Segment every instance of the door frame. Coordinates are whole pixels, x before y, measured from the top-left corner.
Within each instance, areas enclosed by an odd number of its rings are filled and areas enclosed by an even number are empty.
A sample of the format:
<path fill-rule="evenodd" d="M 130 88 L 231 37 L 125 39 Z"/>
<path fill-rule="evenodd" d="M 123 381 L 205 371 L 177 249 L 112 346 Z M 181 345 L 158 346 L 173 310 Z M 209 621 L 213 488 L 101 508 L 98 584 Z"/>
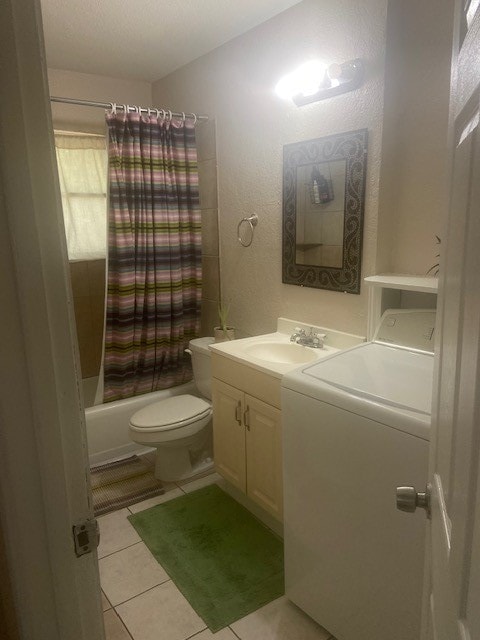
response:
<path fill-rule="evenodd" d="M 93 517 L 89 480 L 86 435 L 80 386 L 80 371 L 61 206 L 53 143 L 53 137 L 39 0 L 4 0 L 0 5 L 0 85 L 3 89 L 0 104 L 0 285 L 2 308 L 0 315 L 0 416 L 1 430 L 0 461 L 0 523 L 3 533 L 14 610 L 21 637 L 37 640 L 70 638 L 100 640 L 104 638 L 97 557 L 95 552 L 76 557 L 71 525 Z"/>

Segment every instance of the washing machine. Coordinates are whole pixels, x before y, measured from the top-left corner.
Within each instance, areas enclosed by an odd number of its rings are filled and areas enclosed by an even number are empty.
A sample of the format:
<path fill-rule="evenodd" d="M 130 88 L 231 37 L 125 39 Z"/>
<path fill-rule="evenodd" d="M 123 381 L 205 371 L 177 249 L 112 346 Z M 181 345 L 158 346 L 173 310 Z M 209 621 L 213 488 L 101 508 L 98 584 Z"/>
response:
<path fill-rule="evenodd" d="M 325 358 L 317 363 L 285 375 L 282 381 L 282 409 L 284 464 L 284 512 L 286 596 L 340 640 L 418 640 L 420 636 L 426 525 L 425 511 L 406 514 L 396 509 L 396 486 L 413 484 L 422 491 L 427 481 L 433 364 L 434 311 L 416 310 L 387 310 L 383 316 L 373 341 Z"/>

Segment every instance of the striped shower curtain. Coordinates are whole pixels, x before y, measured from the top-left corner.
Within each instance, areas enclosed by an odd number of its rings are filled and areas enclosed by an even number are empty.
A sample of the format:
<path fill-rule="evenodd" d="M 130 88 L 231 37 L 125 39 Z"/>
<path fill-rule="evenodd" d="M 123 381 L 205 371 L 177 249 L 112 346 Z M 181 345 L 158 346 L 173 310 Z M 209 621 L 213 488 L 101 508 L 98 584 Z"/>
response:
<path fill-rule="evenodd" d="M 107 295 L 104 364 L 104 398 L 106 402 L 170 387 L 190 380 L 192 376 L 189 359 L 184 353 L 189 341 L 199 335 L 201 288 L 201 238 L 197 165 L 194 124 L 191 120 L 173 119 L 135 113 L 114 113 L 106 113 L 109 142 L 109 198 Z"/>

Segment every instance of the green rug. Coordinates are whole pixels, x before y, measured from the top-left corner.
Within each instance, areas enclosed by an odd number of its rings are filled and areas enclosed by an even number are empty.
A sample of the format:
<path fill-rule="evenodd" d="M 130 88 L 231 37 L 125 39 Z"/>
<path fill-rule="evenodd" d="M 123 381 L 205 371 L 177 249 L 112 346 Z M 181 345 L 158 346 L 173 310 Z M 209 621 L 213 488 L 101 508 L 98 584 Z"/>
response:
<path fill-rule="evenodd" d="M 252 514 L 214 484 L 186 495 L 130 516 L 129 520 L 154 556 L 163 567 L 200 617 L 204 620 L 213 633 L 219 630 L 284 594 L 283 543 L 279 538 L 252 516 Z"/>

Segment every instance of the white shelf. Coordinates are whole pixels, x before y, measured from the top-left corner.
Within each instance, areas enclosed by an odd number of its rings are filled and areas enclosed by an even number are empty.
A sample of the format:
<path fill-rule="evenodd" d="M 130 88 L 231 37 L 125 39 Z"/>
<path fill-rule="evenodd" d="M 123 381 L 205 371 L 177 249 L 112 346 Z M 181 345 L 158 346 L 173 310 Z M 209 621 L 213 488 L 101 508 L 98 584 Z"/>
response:
<path fill-rule="evenodd" d="M 363 280 L 369 285 L 369 305 L 367 329 L 367 339 L 372 339 L 383 312 L 388 308 L 419 308 L 423 307 L 430 308 L 435 308 L 435 297 L 438 291 L 438 278 L 434 277 L 393 274 L 381 274 L 367 277 Z"/>
<path fill-rule="evenodd" d="M 403 275 L 395 274 L 384 274 L 380 275 L 365 277 L 364 281 L 371 286 L 393 289 L 398 289 L 408 291 L 412 291 L 428 293 L 436 293 L 438 289 L 438 278 L 436 277 Z"/>

